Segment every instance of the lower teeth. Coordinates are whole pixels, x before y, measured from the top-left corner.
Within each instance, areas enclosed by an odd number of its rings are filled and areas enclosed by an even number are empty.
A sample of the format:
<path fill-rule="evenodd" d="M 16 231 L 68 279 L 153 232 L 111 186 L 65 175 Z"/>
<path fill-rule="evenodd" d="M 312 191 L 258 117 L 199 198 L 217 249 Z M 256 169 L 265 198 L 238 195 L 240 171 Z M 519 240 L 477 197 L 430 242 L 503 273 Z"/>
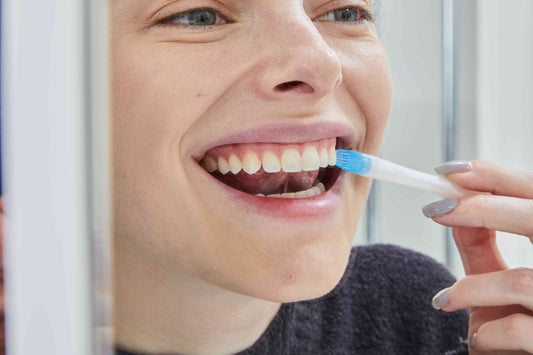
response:
<path fill-rule="evenodd" d="M 325 192 L 326 190 L 323 184 L 322 183 L 318 183 L 311 188 L 307 190 L 295 192 L 291 192 L 279 194 L 271 194 L 267 195 L 261 194 L 256 194 L 256 196 L 265 197 L 288 198 L 307 198 L 317 196 Z"/>

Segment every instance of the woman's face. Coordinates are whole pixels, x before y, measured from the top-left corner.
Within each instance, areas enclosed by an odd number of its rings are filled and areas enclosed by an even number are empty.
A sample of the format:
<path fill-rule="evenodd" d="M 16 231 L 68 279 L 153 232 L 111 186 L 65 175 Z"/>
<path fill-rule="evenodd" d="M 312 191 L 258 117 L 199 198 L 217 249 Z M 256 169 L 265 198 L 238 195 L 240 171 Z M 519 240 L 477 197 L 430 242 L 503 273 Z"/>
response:
<path fill-rule="evenodd" d="M 112 61 L 115 242 L 122 258 L 128 257 L 171 275 L 184 272 L 232 291 L 273 301 L 285 302 L 318 297 L 333 288 L 343 274 L 356 228 L 370 187 L 367 179 L 342 173 L 336 168 L 323 166 L 333 164 L 332 147 L 351 149 L 374 154 L 378 151 L 390 109 L 391 87 L 388 61 L 369 16 L 372 11 L 370 1 L 354 0 L 112 0 Z M 310 190 L 304 193 L 274 197 L 257 196 Z M 328 190 L 322 192 L 319 182 Z"/>

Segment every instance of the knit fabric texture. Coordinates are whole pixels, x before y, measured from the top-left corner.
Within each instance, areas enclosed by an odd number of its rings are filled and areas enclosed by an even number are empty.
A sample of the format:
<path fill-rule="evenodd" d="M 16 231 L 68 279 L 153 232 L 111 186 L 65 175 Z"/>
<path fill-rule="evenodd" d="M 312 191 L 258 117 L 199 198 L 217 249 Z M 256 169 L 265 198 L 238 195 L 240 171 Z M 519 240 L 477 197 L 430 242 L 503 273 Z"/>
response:
<path fill-rule="evenodd" d="M 347 354 L 384 355 L 388 354 L 459 355 L 468 354 L 467 345 L 468 311 L 448 313 L 431 308 L 431 299 L 440 290 L 453 284 L 455 280 L 445 267 L 425 255 L 393 245 L 376 244 L 376 245 L 354 247 L 346 271 L 338 286 L 325 296 L 312 300 L 283 304 L 267 329 L 254 345 L 243 351 L 238 355 Z M 116 348 L 117 355 L 146 355 Z"/>

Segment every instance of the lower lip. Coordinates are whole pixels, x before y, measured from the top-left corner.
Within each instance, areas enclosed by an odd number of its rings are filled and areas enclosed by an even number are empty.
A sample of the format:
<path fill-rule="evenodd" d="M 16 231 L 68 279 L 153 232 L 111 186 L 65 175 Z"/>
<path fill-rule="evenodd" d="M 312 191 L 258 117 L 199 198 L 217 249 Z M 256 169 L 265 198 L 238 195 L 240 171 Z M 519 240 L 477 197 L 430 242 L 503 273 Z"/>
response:
<path fill-rule="evenodd" d="M 327 215 L 339 208 L 341 200 L 341 194 L 345 180 L 345 174 L 342 170 L 332 187 L 324 193 L 310 198 L 286 198 L 262 197 L 248 194 L 233 188 L 217 180 L 196 164 L 202 175 L 209 176 L 209 181 L 214 183 L 223 193 L 227 195 L 230 200 L 235 201 L 248 211 L 279 218 L 287 218 L 291 219 L 298 218 L 308 218 Z"/>

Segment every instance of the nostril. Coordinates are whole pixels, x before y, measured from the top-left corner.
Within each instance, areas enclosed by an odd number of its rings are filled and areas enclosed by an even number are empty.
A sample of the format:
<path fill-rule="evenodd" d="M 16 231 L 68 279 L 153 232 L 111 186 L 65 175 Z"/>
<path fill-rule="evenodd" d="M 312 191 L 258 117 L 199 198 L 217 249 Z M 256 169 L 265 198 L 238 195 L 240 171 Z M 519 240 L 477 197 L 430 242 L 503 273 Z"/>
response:
<path fill-rule="evenodd" d="M 301 81 L 290 81 L 277 85 L 275 88 L 276 91 L 284 92 L 291 91 L 295 91 L 299 93 L 314 93 L 314 88 L 309 85 Z"/>

